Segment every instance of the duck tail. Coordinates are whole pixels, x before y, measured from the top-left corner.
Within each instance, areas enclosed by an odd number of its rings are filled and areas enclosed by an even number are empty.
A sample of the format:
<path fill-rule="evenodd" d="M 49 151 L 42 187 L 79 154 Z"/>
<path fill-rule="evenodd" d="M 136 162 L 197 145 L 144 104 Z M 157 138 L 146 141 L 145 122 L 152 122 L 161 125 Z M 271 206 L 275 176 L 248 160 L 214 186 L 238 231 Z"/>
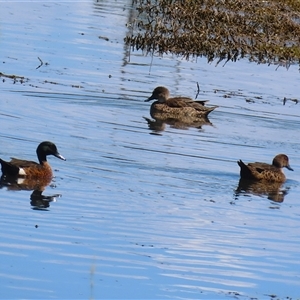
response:
<path fill-rule="evenodd" d="M 212 107 L 207 107 L 207 109 L 205 115 L 206 116 L 207 116 L 215 109 L 219 107 L 220 106 L 214 106 Z"/>
<path fill-rule="evenodd" d="M 0 158 L 1 170 L 3 174 L 3 175 L 7 175 L 8 174 L 14 176 L 18 175 L 19 169 L 19 168 L 15 166 L 10 163 L 5 161 Z"/>
<path fill-rule="evenodd" d="M 247 165 L 241 160 L 237 161 L 237 162 L 240 167 L 240 174 L 241 178 L 248 179 L 253 179 L 253 176 L 251 171 Z"/>

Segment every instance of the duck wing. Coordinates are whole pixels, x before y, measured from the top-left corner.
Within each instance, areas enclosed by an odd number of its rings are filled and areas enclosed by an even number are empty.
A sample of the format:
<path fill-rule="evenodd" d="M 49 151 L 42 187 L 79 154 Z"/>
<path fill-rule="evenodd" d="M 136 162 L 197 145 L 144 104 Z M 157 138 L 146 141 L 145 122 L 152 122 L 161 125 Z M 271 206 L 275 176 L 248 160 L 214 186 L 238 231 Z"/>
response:
<path fill-rule="evenodd" d="M 275 168 L 271 165 L 266 163 L 257 162 L 253 162 L 255 163 L 249 163 L 248 166 L 251 170 L 261 173 L 265 171 L 273 170 Z"/>
<path fill-rule="evenodd" d="M 195 100 L 189 97 L 175 97 L 170 99 L 176 99 L 180 100 L 184 102 L 186 102 L 186 104 L 192 104 L 192 105 L 196 103 L 199 104 L 203 106 L 206 105 L 204 104 L 210 101 L 208 100 Z"/>
<path fill-rule="evenodd" d="M 7 163 L 13 166 L 21 168 L 34 166 L 39 165 L 39 164 L 33 161 L 21 160 L 22 159 L 12 158 L 11 157 L 11 161 Z"/>
<path fill-rule="evenodd" d="M 167 100 L 167 105 L 170 107 L 175 107 L 179 108 L 184 107 L 191 107 L 195 109 L 203 110 L 203 107 L 208 100 L 202 100 L 194 101 L 193 99 L 186 97 L 174 97 L 176 98 L 171 98 Z"/>

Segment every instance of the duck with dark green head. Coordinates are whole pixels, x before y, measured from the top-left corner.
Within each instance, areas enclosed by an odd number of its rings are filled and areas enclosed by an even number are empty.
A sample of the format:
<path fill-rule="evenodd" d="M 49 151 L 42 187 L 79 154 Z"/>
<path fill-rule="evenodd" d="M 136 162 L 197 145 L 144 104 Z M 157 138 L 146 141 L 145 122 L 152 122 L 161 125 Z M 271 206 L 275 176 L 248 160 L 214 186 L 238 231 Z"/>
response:
<path fill-rule="evenodd" d="M 53 142 L 45 141 L 40 143 L 36 150 L 37 155 L 39 163 L 32 161 L 23 160 L 15 158 L 12 158 L 9 162 L 4 160 L 0 159 L 1 169 L 4 176 L 16 177 L 37 178 L 50 178 L 53 176 L 51 167 L 47 160 L 47 156 L 52 155 L 62 160 L 66 160 L 58 151 L 56 146 Z"/>

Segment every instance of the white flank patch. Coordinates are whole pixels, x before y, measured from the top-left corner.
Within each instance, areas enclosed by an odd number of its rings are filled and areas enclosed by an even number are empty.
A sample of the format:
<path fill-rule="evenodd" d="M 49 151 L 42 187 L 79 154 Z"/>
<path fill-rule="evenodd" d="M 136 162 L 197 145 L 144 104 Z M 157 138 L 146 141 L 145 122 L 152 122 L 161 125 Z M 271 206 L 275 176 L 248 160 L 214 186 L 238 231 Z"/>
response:
<path fill-rule="evenodd" d="M 20 185 L 21 183 L 22 185 L 25 180 L 24 178 L 18 178 L 17 180 L 17 184 L 19 184 Z"/>
<path fill-rule="evenodd" d="M 26 173 L 23 168 L 20 168 L 19 171 L 19 175 L 24 175 L 22 176 L 26 175 Z"/>

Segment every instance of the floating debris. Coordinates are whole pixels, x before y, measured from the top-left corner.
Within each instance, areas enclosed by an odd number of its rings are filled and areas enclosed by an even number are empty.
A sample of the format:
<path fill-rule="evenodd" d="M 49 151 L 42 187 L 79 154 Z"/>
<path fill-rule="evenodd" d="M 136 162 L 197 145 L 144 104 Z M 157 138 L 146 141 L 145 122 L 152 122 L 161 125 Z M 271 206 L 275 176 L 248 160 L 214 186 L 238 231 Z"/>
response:
<path fill-rule="evenodd" d="M 291 101 L 295 103 L 296 104 L 298 104 L 299 100 L 295 98 L 288 98 L 284 97 L 283 101 L 283 105 L 285 105 L 287 101 Z"/>

